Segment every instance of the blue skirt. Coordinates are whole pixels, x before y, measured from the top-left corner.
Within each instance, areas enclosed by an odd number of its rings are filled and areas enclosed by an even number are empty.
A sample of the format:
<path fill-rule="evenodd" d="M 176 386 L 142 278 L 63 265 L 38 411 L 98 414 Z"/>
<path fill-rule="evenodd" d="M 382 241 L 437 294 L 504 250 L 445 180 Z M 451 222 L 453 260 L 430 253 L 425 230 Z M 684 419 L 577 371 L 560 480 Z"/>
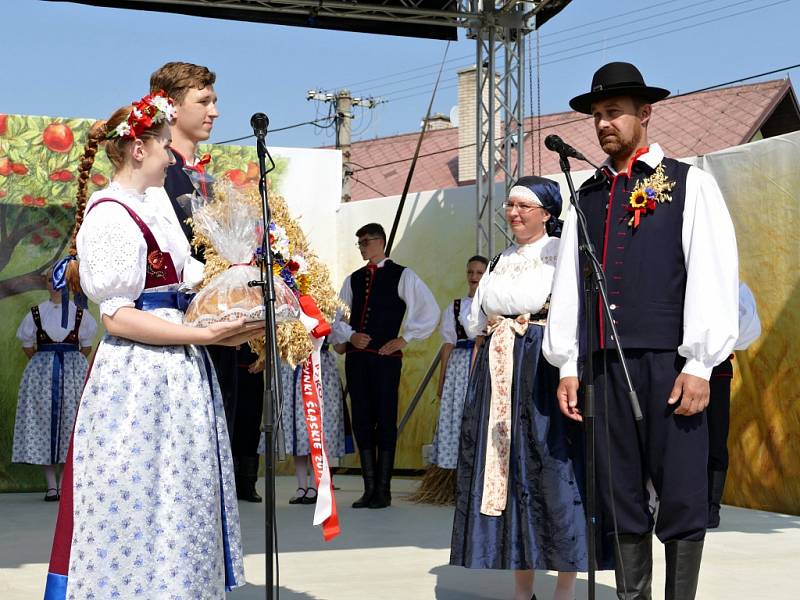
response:
<path fill-rule="evenodd" d="M 450 564 L 472 568 L 519 570 L 535 569 L 568 572 L 586 571 L 588 567 L 585 513 L 582 494 L 583 468 L 583 445 L 580 426 L 563 416 L 558 407 L 555 395 L 559 378 L 557 369 L 548 364 L 541 353 L 543 326 L 531 325 L 523 336 L 515 336 L 512 391 L 511 442 L 507 505 L 500 517 L 480 514 L 491 388 L 489 365 L 489 337 L 481 345 L 468 386 L 463 417 L 457 475 L 457 488 Z"/>

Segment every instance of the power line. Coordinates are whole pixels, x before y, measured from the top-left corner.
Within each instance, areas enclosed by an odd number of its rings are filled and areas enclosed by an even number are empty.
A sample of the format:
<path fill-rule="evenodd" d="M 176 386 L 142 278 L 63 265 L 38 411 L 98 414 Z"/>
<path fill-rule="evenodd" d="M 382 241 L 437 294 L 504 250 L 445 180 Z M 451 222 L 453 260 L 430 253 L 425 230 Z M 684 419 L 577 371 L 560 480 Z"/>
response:
<path fill-rule="evenodd" d="M 761 10 L 791 1 L 789 0 L 778 0 L 769 4 L 736 12 L 731 14 L 719 16 L 713 19 L 708 19 L 697 23 L 693 23 L 665 31 L 648 34 L 649 38 L 658 37 L 711 23 L 715 23 L 722 19 L 726 19 Z M 594 54 L 597 50 L 595 49 L 541 63 L 542 66 L 556 64 L 589 55 Z M 615 48 L 641 42 L 641 35 L 637 32 L 632 33 L 633 39 L 608 46 L 606 48 Z M 422 95 L 426 95 L 427 91 L 418 93 L 408 94 L 393 98 L 389 96 L 390 102 L 397 102 Z M 703 15 L 730 7 L 749 2 L 754 0 L 742 0 L 735 4 L 694 15 L 681 20 Z M 566 51 L 562 50 L 543 55 L 543 59 L 556 54 L 561 54 Z M 431 84 L 421 84 L 423 85 L 408 87 L 405 91 L 429 86 Z M 458 85 L 443 86 L 441 89 L 452 89 Z M 457 81 L 457 76 L 444 81 Z M 679 21 L 673 21 L 664 25 L 669 25 Z M 593 42 L 593 45 L 601 42 Z"/>
<path fill-rule="evenodd" d="M 354 84 L 365 83 L 387 79 L 392 81 L 385 83 L 383 88 L 379 88 L 379 93 L 386 94 L 388 89 L 402 83 L 432 77 L 433 73 L 419 73 L 439 66 L 436 64 L 419 67 L 389 74 Z M 710 13 L 728 10 L 742 4 L 763 1 L 761 0 L 739 0 L 738 2 L 711 9 L 705 10 L 683 17 L 652 25 L 649 29 L 665 27 L 675 23 L 703 16 Z M 637 20 L 637 24 L 641 26 L 646 24 L 648 20 L 657 19 L 663 21 L 665 16 L 676 13 L 680 13 L 697 8 L 696 4 L 663 10 L 657 14 Z M 662 7 L 663 1 L 651 6 L 622 13 L 608 17 L 576 27 L 586 27 L 621 17 L 629 17 L 631 14 Z M 541 58 L 546 58 L 572 51 L 576 49 L 605 43 L 605 39 L 599 39 L 577 46 L 545 53 Z M 465 55 L 448 60 L 448 63 L 457 62 L 456 69 L 466 67 L 474 62 L 474 55 Z M 542 48 L 547 48 L 568 42 L 573 42 L 574 38 L 570 37 L 563 40 L 542 43 Z M 599 27 L 594 30 L 581 34 L 582 39 L 592 35 L 607 32 L 607 27 Z M 623 35 L 627 37 L 634 36 L 636 41 L 641 41 L 641 34 L 637 31 Z M 416 89 L 424 87 L 429 88 L 430 82 L 419 86 L 415 86 L 401 90 Z M 415 75 L 396 80 L 396 75 L 402 75 L 415 72 Z M 711 3 L 718 0 L 710 0 L 701 8 L 705 8 Z M 453 81 L 453 77 L 443 81 Z M 551 32 L 551 36 L 557 32 Z"/>
<path fill-rule="evenodd" d="M 555 37 L 574 30 L 586 27 L 595 26 L 600 23 L 625 17 L 638 13 L 656 9 L 661 9 L 664 5 L 664 0 L 660 0 L 648 6 L 589 21 L 571 27 L 542 34 L 541 37 L 546 38 Z M 412 68 L 348 84 L 344 87 L 351 88 L 364 84 L 368 84 L 387 79 L 392 79 L 398 75 L 403 75 L 409 73 L 417 73 L 421 70 L 434 70 L 438 69 L 441 63 L 432 63 Z M 469 59 L 474 60 L 474 53 L 460 56 L 447 60 L 446 64 Z M 694 7 L 696 4 L 695 0 L 690 0 L 686 3 L 691 5 L 682 9 L 673 9 L 665 12 L 663 11 L 656 16 L 661 17 L 665 14 L 669 14 L 676 11 Z M 707 0 L 707 4 L 720 0 Z M 605 27 L 597 30 L 602 31 Z"/>
<path fill-rule="evenodd" d="M 800 67 L 800 63 L 748 76 L 735 80 L 723 83 L 716 84 L 673 96 L 667 99 L 680 98 L 686 98 L 693 95 L 735 83 L 751 80 Z M 587 120 L 591 119 L 591 116 L 582 116 L 553 123 L 529 130 L 525 135 L 530 135 L 541 130 L 550 129 L 559 126 Z M 476 146 L 474 142 L 462 145 L 451 147 L 430 152 L 418 155 L 421 158 Z M 408 157 L 362 167 L 353 172 L 358 172 L 406 162 L 412 159 Z"/>
<path fill-rule="evenodd" d="M 271 134 L 307 125 L 312 125 L 321 129 L 325 129 L 330 128 L 333 124 L 333 117 L 329 116 L 299 123 L 269 130 Z M 255 137 L 254 133 L 247 135 L 218 142 L 211 142 L 212 144 L 221 145 L 246 140 Z M 331 122 L 326 125 L 319 125 L 320 122 L 330 120 Z"/>

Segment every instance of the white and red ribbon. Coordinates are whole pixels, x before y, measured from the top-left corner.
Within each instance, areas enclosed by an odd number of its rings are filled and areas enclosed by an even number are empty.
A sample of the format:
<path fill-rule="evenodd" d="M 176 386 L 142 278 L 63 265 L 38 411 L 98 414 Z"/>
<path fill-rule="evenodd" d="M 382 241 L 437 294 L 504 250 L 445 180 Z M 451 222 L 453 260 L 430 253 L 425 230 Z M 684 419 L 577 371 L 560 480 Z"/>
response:
<path fill-rule="evenodd" d="M 340 533 L 340 529 L 332 481 L 325 443 L 324 420 L 324 400 L 321 370 L 321 361 L 320 352 L 325 337 L 332 330 L 310 296 L 300 296 L 301 321 L 308 331 L 314 350 L 303 363 L 301 371 L 301 385 L 303 405 L 311 456 L 311 462 L 317 484 L 317 499 L 313 522 L 314 526 L 322 525 L 323 539 L 328 542 Z"/>

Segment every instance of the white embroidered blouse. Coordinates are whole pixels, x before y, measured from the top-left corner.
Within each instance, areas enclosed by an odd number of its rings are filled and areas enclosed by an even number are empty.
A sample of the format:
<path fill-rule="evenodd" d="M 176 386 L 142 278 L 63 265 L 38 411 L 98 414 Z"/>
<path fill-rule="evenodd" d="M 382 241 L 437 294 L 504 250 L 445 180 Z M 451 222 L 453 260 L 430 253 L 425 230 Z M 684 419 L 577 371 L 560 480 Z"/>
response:
<path fill-rule="evenodd" d="M 150 229 L 162 252 L 169 252 L 179 278 L 186 265 L 191 263 L 190 248 L 167 197 L 149 190 L 147 194 L 140 194 L 112 183 L 108 188 L 93 193 L 88 202 L 83 222 L 77 237 L 81 285 L 88 298 L 99 305 L 101 314 L 112 316 L 119 308 L 125 306 L 132 307 L 144 289 L 146 274 L 147 245 L 140 229 L 125 209 L 117 204 L 110 202 L 101 204 L 89 212 L 92 205 L 102 198 L 111 198 L 123 203 L 134 211 Z M 163 290 L 177 286 L 164 286 L 156 289 Z"/>
<path fill-rule="evenodd" d="M 521 245 L 514 244 L 503 251 L 493 270 L 484 274 L 477 289 L 465 327 L 467 334 L 471 337 L 485 334 L 487 317 L 500 316 L 510 316 L 528 313 L 535 314 L 543 308 L 550 294 L 559 246 L 559 239 L 546 235 L 531 244 Z"/>
<path fill-rule="evenodd" d="M 458 341 L 454 310 L 454 301 L 451 301 L 442 313 L 439 330 L 440 335 L 444 343 L 455 345 Z M 460 299 L 459 321 L 466 333 L 467 323 L 472 304 L 472 297 L 466 296 Z M 474 339 L 473 335 L 470 339 Z"/>
<path fill-rule="evenodd" d="M 48 300 L 38 305 L 42 327 L 50 338 L 57 343 L 63 341 L 75 327 L 76 305 L 70 301 L 69 308 L 68 325 L 66 329 L 61 327 L 62 306 Z M 80 326 L 78 331 L 79 343 L 81 347 L 91 347 L 97 328 L 96 322 L 88 310 L 84 310 Z M 31 313 L 29 312 L 22 321 L 15 336 L 21 341 L 23 347 L 30 348 L 36 345 L 36 333 L 37 329 Z"/>

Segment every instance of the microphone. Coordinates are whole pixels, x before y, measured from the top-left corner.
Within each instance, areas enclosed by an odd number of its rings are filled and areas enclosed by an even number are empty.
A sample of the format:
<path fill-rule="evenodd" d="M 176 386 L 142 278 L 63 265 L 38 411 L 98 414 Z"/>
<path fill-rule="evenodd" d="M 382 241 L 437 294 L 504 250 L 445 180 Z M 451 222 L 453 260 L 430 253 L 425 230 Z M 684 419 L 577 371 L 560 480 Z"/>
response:
<path fill-rule="evenodd" d="M 546 136 L 544 144 L 547 149 L 557 153 L 563 157 L 572 157 L 578 160 L 589 162 L 581 153 L 571 146 L 563 141 L 558 135 L 552 134 L 547 136 Z"/>
<path fill-rule="evenodd" d="M 250 122 L 252 128 L 253 128 L 255 136 L 263 139 L 266 135 L 269 124 L 269 120 L 266 114 L 260 112 L 252 115 Z"/>

